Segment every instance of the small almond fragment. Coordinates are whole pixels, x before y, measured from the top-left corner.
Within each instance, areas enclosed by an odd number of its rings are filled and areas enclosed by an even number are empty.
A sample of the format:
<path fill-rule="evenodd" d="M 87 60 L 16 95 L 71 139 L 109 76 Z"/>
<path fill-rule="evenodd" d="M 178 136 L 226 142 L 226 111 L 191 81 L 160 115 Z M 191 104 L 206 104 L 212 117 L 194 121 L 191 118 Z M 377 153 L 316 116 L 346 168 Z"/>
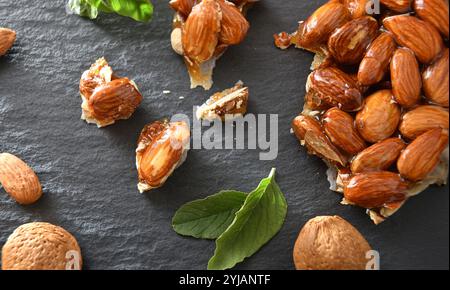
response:
<path fill-rule="evenodd" d="M 109 82 L 114 78 L 112 69 L 104 57 L 100 58 L 95 63 L 91 65 L 90 69 L 85 71 L 82 75 L 80 81 L 79 88 L 82 98 L 88 100 L 91 96 L 93 92 L 97 87 L 105 84 Z"/>
<path fill-rule="evenodd" d="M 408 187 L 408 183 L 403 180 L 398 174 L 386 171 L 380 171 L 376 172 L 369 172 L 357 174 L 351 178 L 347 185 L 344 188 L 344 194 L 345 200 L 351 203 L 368 209 L 379 208 L 387 206 L 390 204 L 400 202 L 405 200 Z"/>
<path fill-rule="evenodd" d="M 365 16 L 352 20 L 335 30 L 331 35 L 328 41 L 328 49 L 330 53 L 337 62 L 341 64 L 351 65 L 358 64 L 363 58 L 367 48 L 372 41 L 378 34 L 378 22 L 373 18 L 369 16 Z"/>
<path fill-rule="evenodd" d="M 339 216 L 319 216 L 310 220 L 305 224 L 300 232 L 295 244 L 293 252 L 294 263 L 297 270 L 365 270 L 368 261 L 366 257 L 371 248 L 367 241 L 356 228 Z"/>
<path fill-rule="evenodd" d="M 359 66 L 358 76 L 358 80 L 361 84 L 366 86 L 373 85 L 381 81 L 389 68 L 389 64 L 392 56 L 396 48 L 396 44 L 393 38 L 390 33 L 383 32 L 372 43 L 367 50 L 366 53 Z"/>
<path fill-rule="evenodd" d="M 395 132 L 400 121 L 401 115 L 400 109 L 393 99 L 393 93 L 389 90 L 383 90 L 376 92 L 366 98 L 364 105 L 361 111 L 359 111 L 356 117 L 356 127 L 361 136 L 367 141 L 371 143 L 375 143 L 388 138 Z"/>
<path fill-rule="evenodd" d="M 334 146 L 323 131 L 321 124 L 315 119 L 309 116 L 299 115 L 293 120 L 292 124 L 292 128 L 301 145 L 305 145 L 309 153 L 325 159 L 333 163 L 339 164 L 345 166 L 347 162 L 347 158 Z"/>
<path fill-rule="evenodd" d="M 16 39 L 16 32 L 13 30 L 6 28 L 4 28 L 0 27 L 0 57 L 6 54 L 11 48 L 13 46 Z"/>
<path fill-rule="evenodd" d="M 235 6 L 233 3 L 223 0 L 218 0 L 221 11 L 222 16 L 220 33 L 219 34 L 219 39 L 220 43 L 228 45 L 235 45 L 241 43 L 244 39 L 247 34 L 248 30 L 250 26 L 248 22 L 239 10 Z"/>
<path fill-rule="evenodd" d="M 390 138 L 383 141 L 376 143 L 360 152 L 351 162 L 351 171 L 354 173 L 359 173 L 377 171 L 383 171 L 388 169 L 392 165 L 396 162 L 399 156 L 402 151 L 406 146 L 404 142 L 399 138 Z"/>
<path fill-rule="evenodd" d="M 200 0 L 172 0 L 168 3 L 171 7 L 173 9 L 179 13 L 180 13 L 180 15 L 186 19 L 189 15 L 192 9 L 199 1 Z"/>
<path fill-rule="evenodd" d="M 366 148 L 366 143 L 360 136 L 355 127 L 353 117 L 347 113 L 337 108 L 330 108 L 322 117 L 322 121 L 325 132 L 333 144 L 347 153 L 351 155 L 354 155 Z"/>
<path fill-rule="evenodd" d="M 136 162 L 139 178 L 138 189 L 141 193 L 156 188 L 161 187 L 172 173 L 178 167 L 185 161 L 189 147 L 190 135 L 189 126 L 184 122 L 177 122 L 157 121 L 150 124 L 146 125 L 142 131 L 138 141 L 138 146 L 136 150 Z"/>
<path fill-rule="evenodd" d="M 426 68 L 422 74 L 423 88 L 426 98 L 433 103 L 445 107 L 449 107 L 449 50 L 448 48 L 444 50 L 443 55 L 439 58 L 432 64 Z"/>
<path fill-rule="evenodd" d="M 413 6 L 415 11 L 420 18 L 430 23 L 437 29 L 441 32 L 441 34 L 447 38 L 449 37 L 449 5 L 448 0 L 414 0 Z"/>
<path fill-rule="evenodd" d="M 396 15 L 384 19 L 383 22 L 384 27 L 391 31 L 397 43 L 411 49 L 421 63 L 427 64 L 433 61 L 440 53 L 444 47 L 443 41 L 437 29 L 432 25 L 413 16 L 403 15 Z"/>
<path fill-rule="evenodd" d="M 82 258 L 80 248 L 75 238 L 63 228 L 48 223 L 40 222 L 32 222 L 20 226 L 10 235 L 2 249 L 2 270 L 80 270 L 82 267 Z"/>
<path fill-rule="evenodd" d="M 217 119 L 225 120 L 228 114 L 231 118 L 238 116 L 242 116 L 246 113 L 247 109 L 248 99 L 249 95 L 248 88 L 243 86 L 243 82 L 238 82 L 234 87 L 217 93 L 213 95 L 201 106 L 197 110 L 196 115 L 198 119 L 208 120 L 211 121 Z"/>
<path fill-rule="evenodd" d="M 334 66 L 325 68 L 318 69 L 311 73 L 308 79 L 309 84 L 308 93 L 313 95 L 312 100 L 318 100 L 322 103 L 328 104 L 330 106 L 335 106 L 344 111 L 350 112 L 360 110 L 362 103 L 362 96 L 359 85 L 357 83 L 354 78 Z"/>
<path fill-rule="evenodd" d="M 424 179 L 432 172 L 439 162 L 442 153 L 447 146 L 449 137 L 448 130 L 439 128 L 437 128 L 426 132 L 418 137 L 411 143 L 407 146 L 398 159 L 397 166 L 401 176 L 411 181 L 416 182 Z"/>
<path fill-rule="evenodd" d="M 420 135 L 432 129 L 439 128 L 445 129 L 449 129 L 449 114 L 448 110 L 438 106 L 428 105 L 424 105 L 416 108 L 404 114 L 401 121 L 399 128 L 402 135 L 406 138 L 412 140 L 416 138 Z"/>
<path fill-rule="evenodd" d="M 27 164 L 17 157 L 8 153 L 0 153 L 0 183 L 8 194 L 18 203 L 24 205 L 28 205 L 37 201 L 42 196 L 42 187 L 36 174 Z"/>
<path fill-rule="evenodd" d="M 381 3 L 389 9 L 393 11 L 401 13 L 405 13 L 409 11 L 411 6 L 411 0 L 380 0 Z"/>
<path fill-rule="evenodd" d="M 405 48 L 398 48 L 393 55 L 390 66 L 392 90 L 396 101 L 402 106 L 408 108 L 417 104 L 421 97 L 421 93 L 422 81 L 419 69 L 419 66 L 413 52 L 409 49 Z"/>

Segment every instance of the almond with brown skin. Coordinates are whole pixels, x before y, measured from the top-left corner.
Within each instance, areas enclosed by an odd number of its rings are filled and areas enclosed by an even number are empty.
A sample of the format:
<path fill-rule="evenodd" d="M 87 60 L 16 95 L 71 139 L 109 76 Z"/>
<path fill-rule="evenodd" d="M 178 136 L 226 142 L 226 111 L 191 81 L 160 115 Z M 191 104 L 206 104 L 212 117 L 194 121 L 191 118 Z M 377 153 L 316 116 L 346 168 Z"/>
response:
<path fill-rule="evenodd" d="M 90 68 L 83 73 L 79 83 L 79 87 L 80 93 L 83 98 L 87 100 L 89 99 L 96 88 L 109 82 L 115 78 L 113 74 L 113 70 L 112 69 L 104 57 L 103 57 L 95 61 Z"/>
<path fill-rule="evenodd" d="M 432 64 L 426 68 L 422 74 L 423 88 L 426 98 L 433 103 L 445 107 L 449 107 L 449 50 L 448 48 L 444 50 L 443 55 Z"/>
<path fill-rule="evenodd" d="M 13 30 L 6 28 L 4 28 L 0 27 L 0 57 L 6 54 L 8 51 L 13 45 L 16 39 L 16 32 Z"/>
<path fill-rule="evenodd" d="M 379 35 L 371 44 L 367 50 L 364 57 L 361 62 L 359 66 L 358 75 L 358 81 L 363 85 L 369 86 L 378 83 L 382 80 L 389 68 L 389 64 L 392 56 L 397 47 L 395 41 L 390 33 L 383 32 Z"/>
<path fill-rule="evenodd" d="M 339 164 L 343 166 L 347 163 L 347 159 L 331 142 L 328 138 L 323 131 L 321 124 L 315 119 L 309 116 L 299 115 L 293 120 L 292 124 L 292 128 L 296 136 L 301 143 L 301 144 L 306 146 L 310 154 L 314 154 L 331 162 Z"/>
<path fill-rule="evenodd" d="M 383 22 L 384 27 L 391 31 L 397 43 L 401 45 L 409 48 L 413 51 L 420 62 L 426 64 L 432 62 L 440 53 L 444 47 L 442 39 L 436 28 L 430 24 L 413 16 L 403 15 L 398 15 L 385 18 Z"/>
<path fill-rule="evenodd" d="M 432 129 L 438 128 L 449 129 L 449 114 L 448 110 L 438 106 L 428 105 L 424 105 L 416 108 L 408 112 L 403 115 L 402 120 L 400 124 L 399 129 L 402 135 L 406 138 L 412 140 L 416 138 L 420 135 Z"/>
<path fill-rule="evenodd" d="M 390 166 L 394 164 L 397 160 L 402 151 L 406 146 L 404 142 L 399 138 L 390 138 L 383 141 L 376 143 L 360 152 L 351 162 L 351 171 L 354 173 L 358 173 L 378 171 L 383 171 L 389 169 Z"/>
<path fill-rule="evenodd" d="M 347 112 L 359 110 L 362 104 L 362 96 L 359 85 L 357 83 L 352 77 L 334 66 L 325 68 L 318 69 L 311 73 L 309 77 L 309 85 L 308 94 L 313 94 L 314 98 L 312 98 L 331 106 L 335 106 Z"/>
<path fill-rule="evenodd" d="M 188 17 L 192 9 L 200 0 L 171 0 L 169 3 L 170 7 L 179 13 L 185 19 Z"/>
<path fill-rule="evenodd" d="M 133 83 L 127 78 L 120 78 L 98 87 L 94 91 L 87 103 L 87 111 L 85 111 L 85 116 L 88 121 L 91 119 L 96 121 L 95 122 L 100 127 L 112 124 L 117 120 L 129 118 L 140 104 L 142 100 L 142 96 L 137 89 L 134 83 Z"/>
<path fill-rule="evenodd" d="M 305 22 L 301 22 L 295 37 L 295 42 L 296 46 L 315 52 L 319 50 L 320 51 L 322 47 L 326 46 L 326 42 L 333 31 L 341 26 L 351 19 L 351 16 L 347 8 L 341 3 L 334 1 L 330 1 L 317 9 Z"/>
<path fill-rule="evenodd" d="M 402 106 L 407 108 L 416 105 L 421 97 L 421 93 L 422 81 L 417 60 L 412 51 L 407 48 L 398 48 L 393 55 L 390 66 L 392 90 L 396 101 Z"/>
<path fill-rule="evenodd" d="M 209 60 L 213 56 L 219 41 L 219 34 L 221 27 L 222 14 L 219 5 L 216 0 L 204 0 L 195 6 L 194 6 L 182 29 L 182 45 L 185 56 L 196 62 L 201 63 Z"/>
<path fill-rule="evenodd" d="M 142 192 L 163 186 L 168 177 L 172 174 L 174 170 L 178 167 L 185 161 L 189 147 L 190 135 L 190 131 L 188 125 L 184 122 L 175 122 L 157 121 L 150 124 L 146 125 L 142 131 L 138 141 L 138 146 L 136 150 L 136 164 L 139 177 L 138 190 Z"/>
<path fill-rule="evenodd" d="M 439 162 L 442 153 L 448 144 L 448 139 L 449 135 L 446 129 L 437 128 L 426 132 L 418 137 L 403 151 L 398 160 L 397 165 L 399 171 L 402 176 L 407 179 L 414 182 L 420 181 L 427 177 L 427 175 L 432 172 Z"/>
<path fill-rule="evenodd" d="M 420 18 L 430 23 L 437 29 L 447 38 L 449 37 L 449 4 L 448 0 L 414 0 L 413 6 L 415 11 Z"/>
<path fill-rule="evenodd" d="M 401 113 L 399 106 L 394 102 L 392 92 L 389 90 L 381 90 L 371 95 L 365 100 L 363 108 L 356 116 L 356 127 L 361 136 L 367 141 L 371 143 L 375 143 L 388 138 L 395 132 L 400 121 Z"/>
<path fill-rule="evenodd" d="M 0 183 L 6 192 L 18 203 L 24 205 L 28 205 L 37 201 L 42 196 L 42 187 L 36 174 L 27 164 L 17 157 L 8 153 L 0 153 Z"/>
<path fill-rule="evenodd" d="M 234 45 L 238 44 L 243 41 L 245 37 L 250 26 L 248 22 L 239 10 L 235 6 L 235 5 L 227 1 L 222 0 L 218 0 L 222 15 L 221 28 L 219 35 L 219 39 L 220 43 L 228 45 Z"/>
<path fill-rule="evenodd" d="M 330 108 L 322 117 L 322 121 L 325 132 L 333 144 L 347 153 L 351 155 L 354 155 L 366 148 L 366 143 L 360 136 L 355 128 L 354 123 L 354 119 L 347 113 L 337 108 Z"/>
<path fill-rule="evenodd" d="M 348 10 L 349 10 L 352 17 L 354 19 L 365 16 L 367 14 L 366 9 L 367 2 L 370 0 L 344 0 L 342 1 L 346 6 Z"/>
<path fill-rule="evenodd" d="M 373 18 L 369 16 L 358 18 L 348 22 L 333 32 L 328 41 L 328 50 L 335 60 L 341 64 L 352 65 L 359 63 L 361 61 L 368 46 L 377 35 L 378 33 L 378 22 Z"/>
<path fill-rule="evenodd" d="M 381 4 L 382 4 L 391 10 L 396 11 L 394 12 L 404 13 L 409 11 L 411 7 L 411 1 L 413 0 L 380 0 Z"/>
<path fill-rule="evenodd" d="M 352 177 L 348 183 L 344 188 L 344 194 L 345 200 L 353 204 L 369 209 L 387 206 L 392 203 L 400 202 L 405 200 L 408 187 L 408 183 L 403 180 L 398 174 L 386 171 L 359 173 Z"/>

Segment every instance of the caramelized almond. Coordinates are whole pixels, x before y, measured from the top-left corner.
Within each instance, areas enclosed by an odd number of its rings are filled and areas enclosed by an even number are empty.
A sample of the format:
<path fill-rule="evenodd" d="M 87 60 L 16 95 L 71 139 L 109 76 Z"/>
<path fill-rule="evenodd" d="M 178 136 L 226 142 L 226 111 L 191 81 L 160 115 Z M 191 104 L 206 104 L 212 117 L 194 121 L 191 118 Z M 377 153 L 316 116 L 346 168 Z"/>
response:
<path fill-rule="evenodd" d="M 227 1 L 223 0 L 218 0 L 222 15 L 221 28 L 219 35 L 219 39 L 220 43 L 228 45 L 234 45 L 238 44 L 243 41 L 245 37 L 250 26 L 248 22 L 239 10 L 235 6 L 235 5 Z"/>
<path fill-rule="evenodd" d="M 420 18 L 430 23 L 437 29 L 447 38 L 449 37 L 449 5 L 448 0 L 414 0 L 413 6 L 415 11 Z"/>
<path fill-rule="evenodd" d="M 438 106 L 428 105 L 424 105 L 416 108 L 408 112 L 403 115 L 402 120 L 400 124 L 399 129 L 402 135 L 407 138 L 412 140 L 416 138 L 420 135 L 432 129 L 439 128 L 445 129 L 449 129 L 449 112 L 445 109 Z"/>
<path fill-rule="evenodd" d="M 444 50 L 443 55 L 432 64 L 426 68 L 422 74 L 423 88 L 425 95 L 431 102 L 444 107 L 449 107 L 449 50 L 448 48 Z"/>

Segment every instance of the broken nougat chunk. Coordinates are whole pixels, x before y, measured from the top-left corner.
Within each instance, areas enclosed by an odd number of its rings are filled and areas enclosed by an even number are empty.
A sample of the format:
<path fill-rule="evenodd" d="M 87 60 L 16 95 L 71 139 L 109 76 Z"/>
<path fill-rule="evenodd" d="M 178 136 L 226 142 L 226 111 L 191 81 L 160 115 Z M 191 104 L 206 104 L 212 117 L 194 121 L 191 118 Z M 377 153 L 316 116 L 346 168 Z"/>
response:
<path fill-rule="evenodd" d="M 82 114 L 81 119 L 85 120 L 89 123 L 95 123 L 99 127 L 104 127 L 112 124 L 121 119 L 127 119 L 131 116 L 142 101 L 142 97 L 135 83 L 127 78 L 120 78 L 114 75 L 112 69 L 104 58 L 100 58 L 86 71 L 83 74 L 80 81 L 80 93 L 83 101 L 81 106 L 82 110 Z"/>

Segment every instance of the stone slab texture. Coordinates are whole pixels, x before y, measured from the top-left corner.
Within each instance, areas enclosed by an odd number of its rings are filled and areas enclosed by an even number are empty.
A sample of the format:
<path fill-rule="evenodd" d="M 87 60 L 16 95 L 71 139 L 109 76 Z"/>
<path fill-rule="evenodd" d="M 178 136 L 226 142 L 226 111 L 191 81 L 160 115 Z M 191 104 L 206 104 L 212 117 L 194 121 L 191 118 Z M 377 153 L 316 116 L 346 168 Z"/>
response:
<path fill-rule="evenodd" d="M 205 269 L 215 247 L 214 242 L 178 236 L 171 228 L 171 217 L 183 203 L 227 189 L 250 191 L 276 166 L 278 183 L 286 196 L 289 206 L 286 221 L 280 232 L 255 255 L 238 265 L 235 269 L 294 269 L 292 251 L 298 232 L 307 220 L 318 215 L 341 215 L 359 229 L 373 247 L 380 252 L 382 269 L 449 269 L 449 188 L 435 186 L 411 200 L 395 215 L 379 226 L 372 223 L 363 209 L 340 205 L 341 196 L 330 191 L 325 174 L 326 166 L 316 157 L 307 155 L 289 131 L 292 118 L 299 113 L 303 104 L 304 87 L 313 55 L 293 48 L 283 52 L 274 47 L 272 35 L 283 30 L 294 31 L 299 20 L 304 19 L 325 1 L 263 0 L 247 14 L 252 27 L 242 45 L 230 48 L 217 63 L 212 90 L 190 89 L 188 76 L 181 58 L 171 50 L 170 39 L 172 13 L 166 1 L 154 0 L 155 9 L 154 20 L 146 25 L 123 17 L 103 14 L 94 21 L 67 14 L 64 0 L 40 1 L 16 0 L 0 0 L 0 25 L 17 31 L 18 39 L 10 53 L 0 59 L 0 151 L 16 154 L 36 170 L 43 185 L 44 195 L 35 205 L 19 206 L 0 188 L 0 245 L 4 244 L 10 233 L 21 224 L 33 221 L 45 221 L 60 225 L 75 235 L 82 249 L 85 269 Z M 259 161 L 259 150 L 191 150 L 185 163 L 173 174 L 164 187 L 144 194 L 136 190 L 137 176 L 134 151 L 138 134 L 146 123 L 179 113 L 191 115 L 193 106 L 202 104 L 212 93 L 232 86 L 240 79 L 250 88 L 249 112 L 256 114 L 279 114 L 279 155 L 274 161 Z M 130 119 L 100 130 L 80 120 L 81 111 L 78 84 L 82 72 L 100 56 L 105 56 L 117 73 L 135 80 L 144 96 L 144 102 Z"/>

